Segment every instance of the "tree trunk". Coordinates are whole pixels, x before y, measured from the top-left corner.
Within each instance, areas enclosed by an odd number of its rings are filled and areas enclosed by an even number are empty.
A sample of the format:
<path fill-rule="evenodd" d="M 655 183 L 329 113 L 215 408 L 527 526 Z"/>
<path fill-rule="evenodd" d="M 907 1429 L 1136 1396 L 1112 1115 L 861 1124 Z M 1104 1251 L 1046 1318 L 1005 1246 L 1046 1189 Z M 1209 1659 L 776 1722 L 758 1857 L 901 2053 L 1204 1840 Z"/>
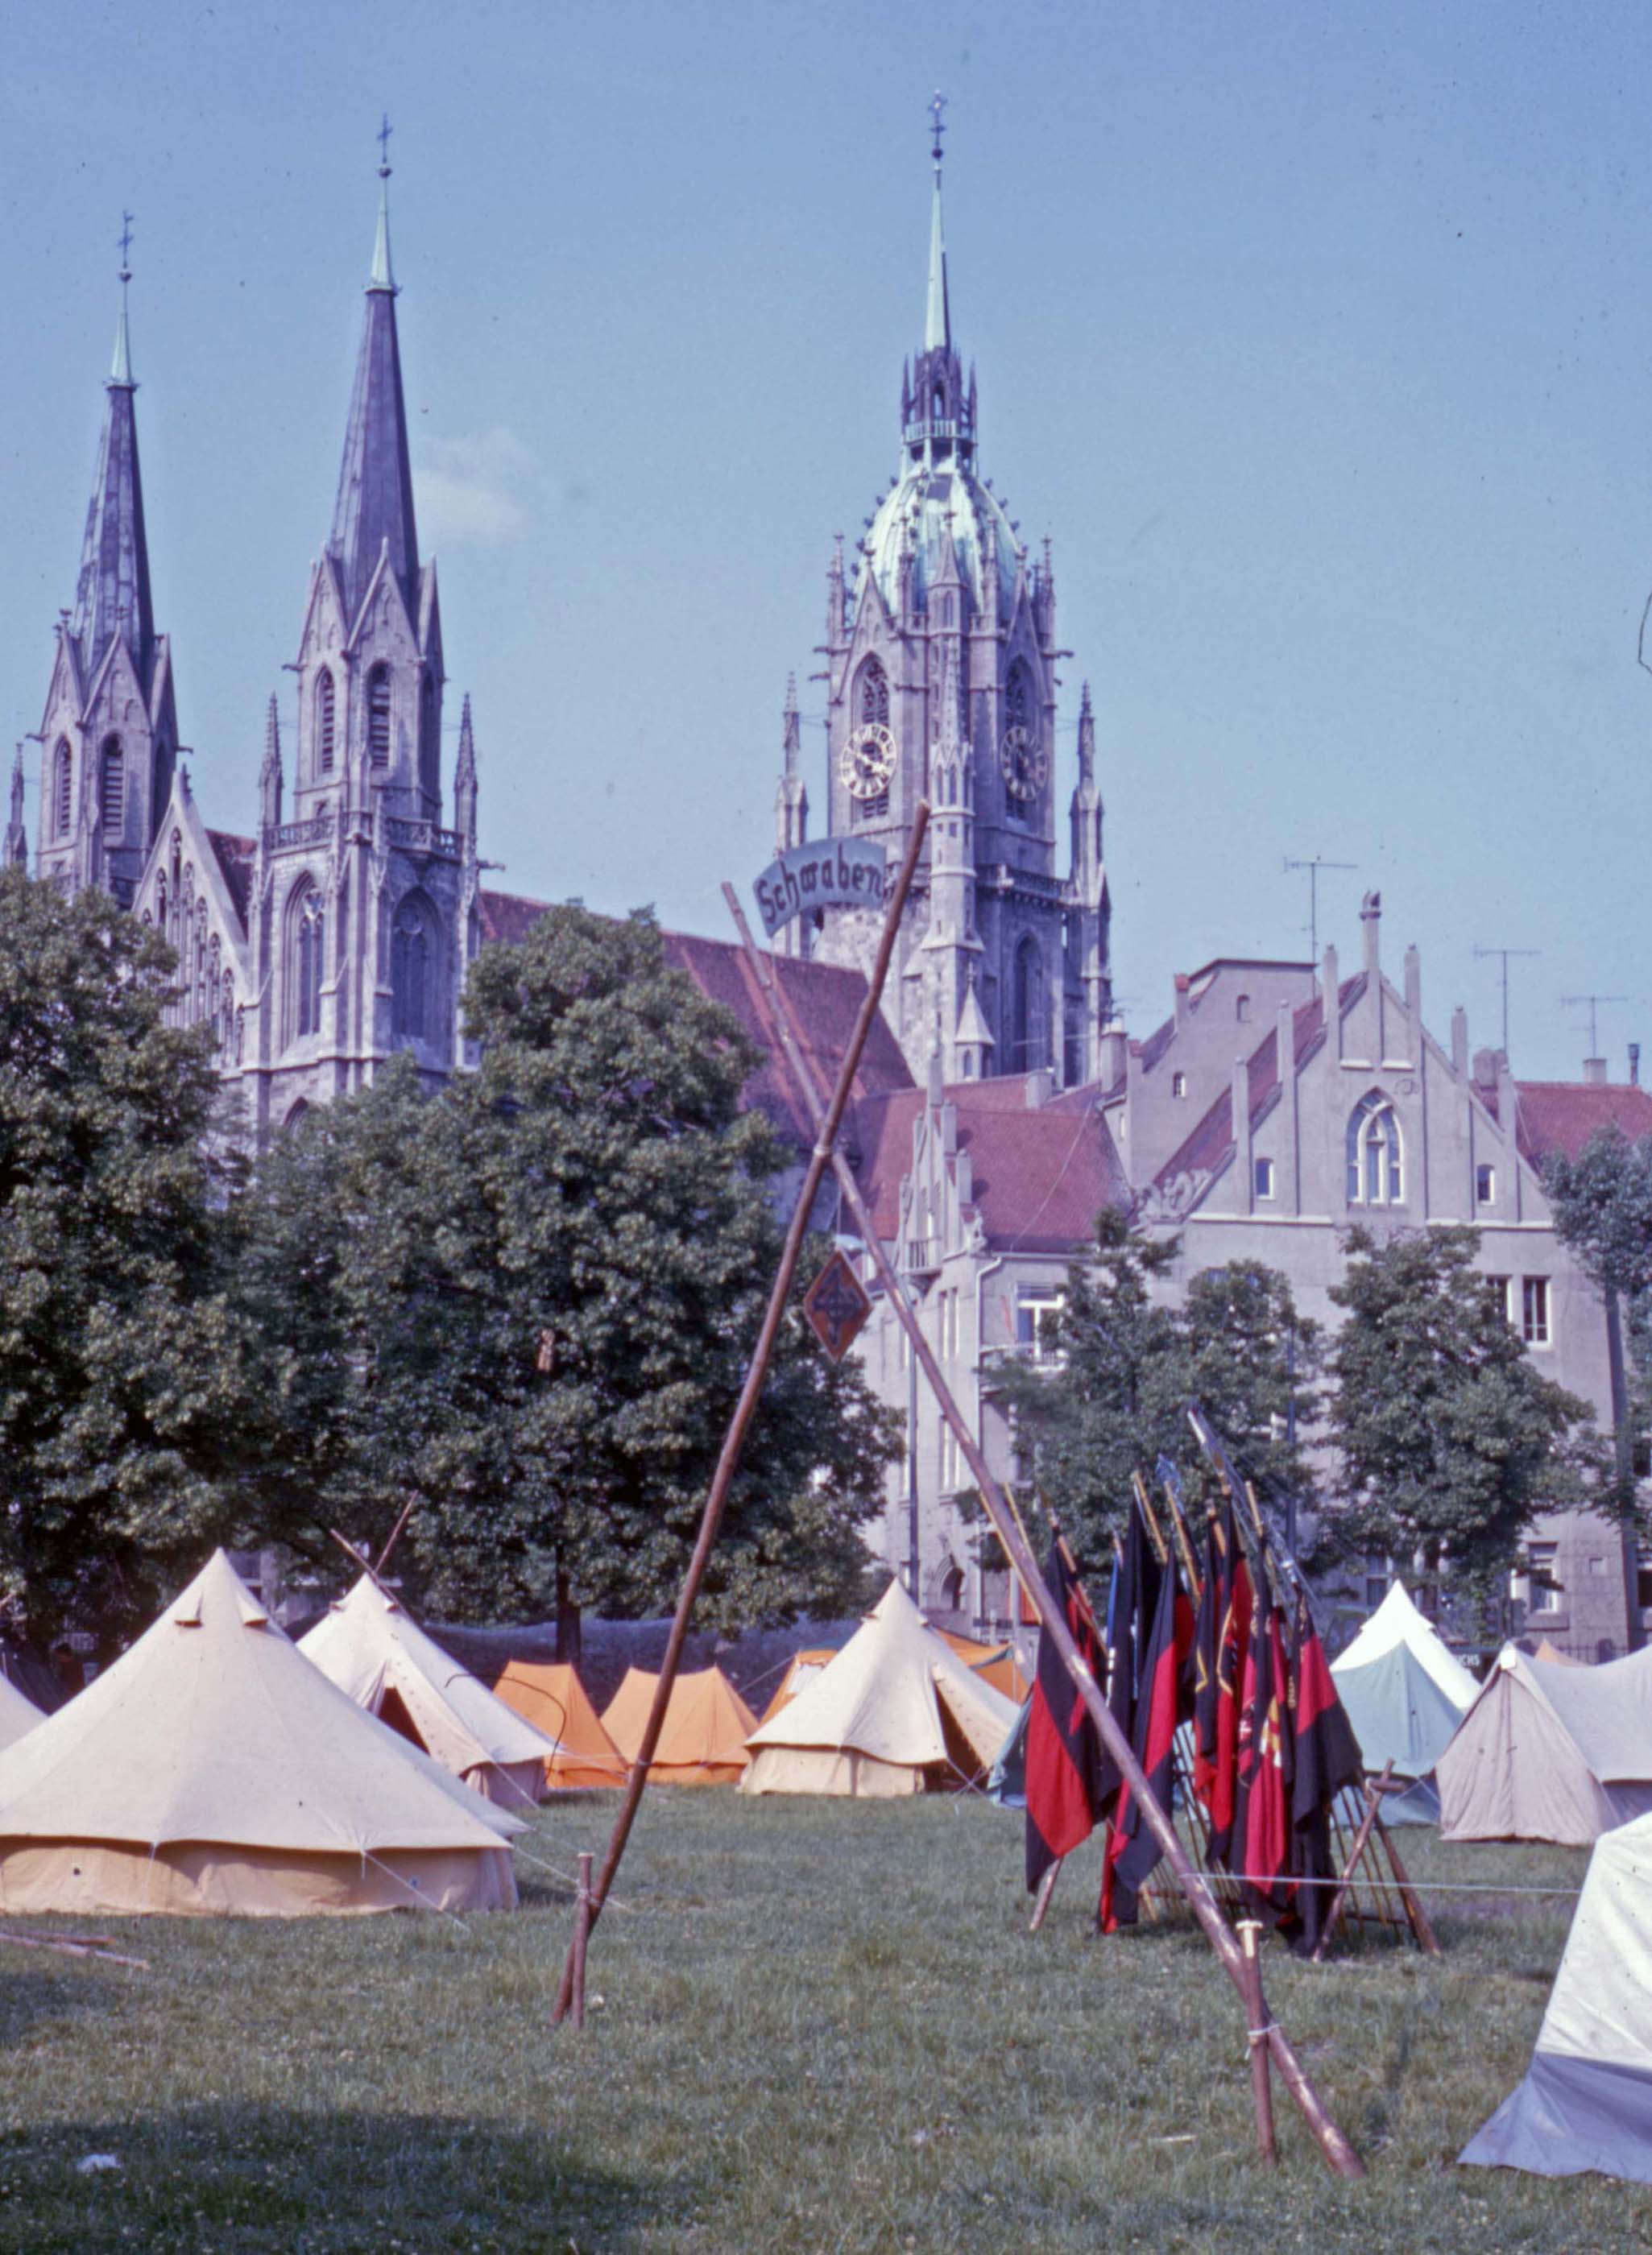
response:
<path fill-rule="evenodd" d="M 569 1596 L 569 1577 L 559 1567 L 556 1576 L 556 1648 L 558 1661 L 578 1666 L 582 1655 L 582 1633 L 581 1607 Z"/>

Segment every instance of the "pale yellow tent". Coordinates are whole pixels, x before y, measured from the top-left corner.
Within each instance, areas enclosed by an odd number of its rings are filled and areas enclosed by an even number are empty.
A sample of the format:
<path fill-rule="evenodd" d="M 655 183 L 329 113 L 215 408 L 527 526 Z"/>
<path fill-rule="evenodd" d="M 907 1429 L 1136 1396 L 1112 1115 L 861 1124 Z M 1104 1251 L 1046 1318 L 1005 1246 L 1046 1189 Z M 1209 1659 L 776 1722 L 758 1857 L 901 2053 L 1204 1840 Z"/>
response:
<path fill-rule="evenodd" d="M 942 1636 L 929 1627 L 899 1583 L 894 1583 L 847 1646 L 778 1712 L 752 1732 L 742 1790 L 889 1797 L 957 1786 L 985 1774 L 1016 1720 L 1017 1707 L 962 1661 Z"/>
<path fill-rule="evenodd" d="M 703 1670 L 682 1672 L 674 1681 L 659 1740 L 647 1774 L 650 1782 L 680 1785 L 707 1785 L 736 1782 L 746 1765 L 745 1739 L 754 1728 L 756 1718 L 716 1665 Z M 602 1718 L 603 1725 L 629 1766 L 639 1753 L 658 1676 L 631 1667 Z"/>
<path fill-rule="evenodd" d="M 1443 1839 L 1452 1840 L 1524 1838 L 1579 1845 L 1652 1810 L 1652 1648 L 1594 1667 L 1536 1660 L 1508 1643 L 1437 1764 Z"/>
<path fill-rule="evenodd" d="M 298 1648 L 350 1698 L 396 1730 L 484 1797 L 518 1809 L 545 1797 L 547 1763 L 556 1752 L 555 1741 L 496 1697 L 421 1629 L 394 1596 L 364 1575 L 300 1641 Z"/>
<path fill-rule="evenodd" d="M 432 1906 L 450 1911 L 512 1907 L 517 1896 L 507 1840 L 522 1821 L 489 1804 L 358 1707 L 305 1659 L 236 1576 L 221 1550 L 135 1645 L 67 1704 L 0 1753 L 0 1911 L 104 1916 L 160 1911 L 282 1915 Z"/>
<path fill-rule="evenodd" d="M 622 1788 L 629 1767 L 607 1733 L 572 1663 L 538 1663 L 514 1660 L 509 1662 L 494 1687 L 496 1698 L 556 1739 L 555 1748 L 544 1767 L 548 1789 Z"/>

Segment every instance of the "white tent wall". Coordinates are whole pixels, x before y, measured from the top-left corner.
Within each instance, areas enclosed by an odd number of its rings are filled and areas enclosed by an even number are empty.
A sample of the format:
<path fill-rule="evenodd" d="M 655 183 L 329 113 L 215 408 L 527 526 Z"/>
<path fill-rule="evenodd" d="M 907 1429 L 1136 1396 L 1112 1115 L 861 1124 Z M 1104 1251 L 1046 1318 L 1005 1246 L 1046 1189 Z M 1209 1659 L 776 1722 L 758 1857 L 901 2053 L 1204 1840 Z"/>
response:
<path fill-rule="evenodd" d="M 1525 1838 L 1585 1846 L 1605 1831 L 1652 1809 L 1652 1651 L 1588 1669 L 1536 1661 L 1511 1645 L 1504 1647 L 1486 1684 L 1437 1765 L 1443 1838 L 1457 1840 Z"/>
<path fill-rule="evenodd" d="M 1593 2171 L 1652 2184 L 1652 1817 L 1602 1834 L 1596 1845 L 1527 2076 L 1459 2157 L 1466 2164 L 1511 2167 L 1556 2177 Z"/>

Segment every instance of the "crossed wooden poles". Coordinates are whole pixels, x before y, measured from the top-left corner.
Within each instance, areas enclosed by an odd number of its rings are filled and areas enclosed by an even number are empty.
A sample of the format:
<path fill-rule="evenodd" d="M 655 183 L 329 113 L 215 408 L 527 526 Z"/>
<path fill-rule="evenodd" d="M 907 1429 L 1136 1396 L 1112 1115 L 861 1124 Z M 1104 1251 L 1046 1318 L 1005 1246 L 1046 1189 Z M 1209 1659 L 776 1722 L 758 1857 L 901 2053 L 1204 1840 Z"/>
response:
<path fill-rule="evenodd" d="M 769 959 L 758 951 L 734 889 L 723 889 L 753 975 L 768 1005 L 778 1044 L 805 1116 L 816 1123 L 817 1136 L 791 1223 L 763 1326 L 712 1483 L 698 1537 L 674 1616 L 650 1713 L 589 1905 L 589 1922 L 599 1917 L 629 1837 L 659 1736 L 693 1605 L 710 1556 L 743 1440 L 758 1401 L 819 1186 L 829 1164 L 877 1273 L 889 1303 L 969 1468 L 995 1532 L 1067 1670 L 1101 1739 L 1245 2008 L 1250 2054 L 1269 2055 L 1334 2174 L 1362 2178 L 1365 2166 L 1321 2102 L 1288 2039 L 1262 2001 L 1259 1965 L 1230 1931 L 1207 1882 L 1192 1862 L 1170 1818 L 1155 1799 L 1128 1739 L 1118 1727 L 1023 1535 L 1016 1515 L 991 1472 L 900 1285 L 858 1185 L 836 1142 L 862 1050 L 879 1007 L 899 924 L 927 829 L 931 809 L 920 801 L 904 858 L 889 899 L 883 930 L 864 1000 L 830 1098 L 824 1098 L 789 1001 Z M 572 1949 L 552 2016 L 559 2021 L 573 2001 L 574 1967 Z M 1272 2159 L 1270 2122 L 1263 2156 Z"/>

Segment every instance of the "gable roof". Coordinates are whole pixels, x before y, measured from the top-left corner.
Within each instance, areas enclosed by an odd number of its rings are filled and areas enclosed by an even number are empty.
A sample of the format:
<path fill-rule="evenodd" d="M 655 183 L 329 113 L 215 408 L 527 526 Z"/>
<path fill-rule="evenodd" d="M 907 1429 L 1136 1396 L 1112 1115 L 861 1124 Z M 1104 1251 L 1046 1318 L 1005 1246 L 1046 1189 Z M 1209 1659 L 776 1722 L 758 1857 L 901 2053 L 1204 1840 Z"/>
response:
<path fill-rule="evenodd" d="M 1235 1145 L 1231 1082 L 1220 1094 L 1153 1179 L 1156 1188 L 1165 1188 L 1181 1176 L 1216 1172 Z M 1257 1126 L 1279 1086 L 1277 1027 L 1265 1036 L 1248 1060 L 1248 1095 L 1249 1123 Z M 1293 1011 L 1293 1069 L 1299 1071 L 1324 1036 L 1324 996 L 1317 994 Z M 1360 973 L 1339 983 L 1339 1009 L 1344 1015 L 1364 990 L 1365 976 Z"/>
<path fill-rule="evenodd" d="M 1101 1208 L 1130 1204 L 1129 1184 L 1096 1099 L 1075 1119 L 1073 1110 L 1026 1109 L 1022 1083 L 1015 1082 L 1020 1101 L 1003 1096 L 1004 1084 L 989 1080 L 952 1085 L 943 1093 L 958 1109 L 958 1149 L 971 1159 L 971 1198 L 966 1211 L 979 1219 L 990 1245 L 1000 1248 L 1065 1255 L 1090 1241 Z M 926 1092 L 910 1088 L 863 1101 L 855 1111 L 861 1149 L 857 1171 L 880 1238 L 889 1240 L 899 1233 L 901 1180 L 911 1169 L 913 1125 L 927 1104 Z"/>
<path fill-rule="evenodd" d="M 1515 1085 L 1518 1145 L 1522 1155 L 1536 1167 L 1556 1153 L 1576 1158 L 1597 1133 L 1615 1128 L 1632 1141 L 1652 1134 L 1652 1092 L 1636 1085 L 1521 1081 Z"/>
<path fill-rule="evenodd" d="M 815 1128 L 802 1110 L 777 1050 L 769 1005 L 737 944 L 668 931 L 662 933 L 665 962 L 687 974 L 705 997 L 729 1009 L 766 1058 L 742 1091 L 744 1106 L 761 1111 L 784 1140 L 800 1151 L 812 1149 Z M 861 972 L 776 954 L 769 959 L 802 1029 L 804 1050 L 827 1089 L 833 1084 L 867 987 Z M 911 1086 L 910 1073 L 887 1021 L 881 1013 L 875 1020 L 863 1051 L 853 1093 L 861 1098 Z M 483 890 L 479 896 L 483 938 L 518 945 L 551 906 L 548 903 Z"/>

